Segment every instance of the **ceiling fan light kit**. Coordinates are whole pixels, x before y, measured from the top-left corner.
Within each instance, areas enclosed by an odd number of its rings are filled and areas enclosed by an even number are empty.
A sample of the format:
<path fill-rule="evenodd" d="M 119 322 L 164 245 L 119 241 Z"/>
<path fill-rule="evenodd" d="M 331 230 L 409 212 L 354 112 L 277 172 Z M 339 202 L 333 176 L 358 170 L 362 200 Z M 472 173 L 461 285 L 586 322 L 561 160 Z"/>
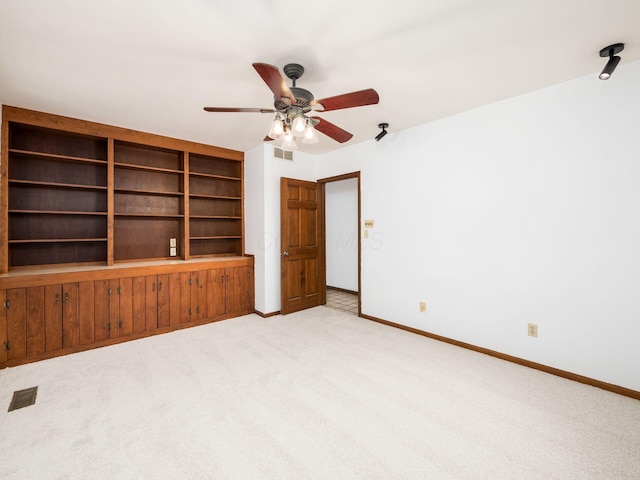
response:
<path fill-rule="evenodd" d="M 375 89 L 368 89 L 327 98 L 320 100 L 316 100 L 311 92 L 296 86 L 296 81 L 304 74 L 304 67 L 296 63 L 291 63 L 284 66 L 284 73 L 292 82 L 291 88 L 287 86 L 277 67 L 262 63 L 253 63 L 254 68 L 274 94 L 274 109 L 254 108 L 205 107 L 205 111 L 212 112 L 234 112 L 275 113 L 275 117 L 272 122 L 265 141 L 278 140 L 282 142 L 281 149 L 286 150 L 293 150 L 297 149 L 296 139 L 302 139 L 302 143 L 313 144 L 319 142 L 316 129 L 340 143 L 348 141 L 354 135 L 319 117 L 307 115 L 313 110 L 323 112 L 375 104 L 379 103 L 379 97 Z"/>
<path fill-rule="evenodd" d="M 624 50 L 624 43 L 617 43 L 608 46 L 599 51 L 599 55 L 604 58 L 608 57 L 609 59 L 607 63 L 602 71 L 599 76 L 600 80 L 605 80 L 609 79 L 619 63 L 622 58 L 616 55 Z"/>

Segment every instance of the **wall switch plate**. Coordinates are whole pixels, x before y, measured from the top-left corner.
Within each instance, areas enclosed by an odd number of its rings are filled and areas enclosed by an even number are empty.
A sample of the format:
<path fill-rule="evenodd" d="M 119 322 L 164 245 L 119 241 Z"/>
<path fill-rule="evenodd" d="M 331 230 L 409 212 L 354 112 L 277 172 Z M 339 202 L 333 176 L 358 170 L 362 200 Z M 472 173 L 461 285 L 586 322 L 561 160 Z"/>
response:
<path fill-rule="evenodd" d="M 170 247 L 170 256 L 176 256 L 177 254 L 177 248 L 175 247 Z"/>
<path fill-rule="evenodd" d="M 538 337 L 538 328 L 537 324 L 529 323 L 528 324 L 528 335 L 534 337 Z"/>
<path fill-rule="evenodd" d="M 426 311 L 426 302 L 420 302 L 419 305 L 419 310 L 421 313 L 425 313 Z"/>
<path fill-rule="evenodd" d="M 170 247 L 177 247 L 177 239 L 175 238 L 170 238 Z"/>

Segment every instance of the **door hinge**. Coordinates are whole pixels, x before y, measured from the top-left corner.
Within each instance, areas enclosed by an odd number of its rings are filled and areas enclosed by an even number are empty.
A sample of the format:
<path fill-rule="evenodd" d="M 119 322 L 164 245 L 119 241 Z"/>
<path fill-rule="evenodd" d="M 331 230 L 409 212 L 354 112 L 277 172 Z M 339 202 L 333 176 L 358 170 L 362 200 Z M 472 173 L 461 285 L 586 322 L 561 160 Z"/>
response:
<path fill-rule="evenodd" d="M 192 280 L 190 277 L 188 280 L 188 285 L 192 285 Z"/>
<path fill-rule="evenodd" d="M 10 350 L 10 343 L 11 342 L 8 341 L 4 342 L 3 346 L 3 350 L 6 351 Z"/>
<path fill-rule="evenodd" d="M 196 309 L 196 314 L 199 314 L 200 312 L 200 310 L 198 306 Z"/>
<path fill-rule="evenodd" d="M 121 329 L 122 327 L 122 321 L 118 321 L 117 324 L 118 328 Z"/>
<path fill-rule="evenodd" d="M 112 290 L 109 286 L 109 288 L 107 288 L 107 294 L 109 297 L 112 293 Z"/>
<path fill-rule="evenodd" d="M 6 309 L 10 308 L 10 302 L 9 300 L 5 300 L 3 303 L 3 307 Z"/>
<path fill-rule="evenodd" d="M 107 323 L 106 326 L 106 330 L 109 331 L 111 330 L 111 323 Z"/>
<path fill-rule="evenodd" d="M 117 290 L 117 295 L 120 295 L 121 293 L 121 287 L 117 287 L 116 292 Z"/>

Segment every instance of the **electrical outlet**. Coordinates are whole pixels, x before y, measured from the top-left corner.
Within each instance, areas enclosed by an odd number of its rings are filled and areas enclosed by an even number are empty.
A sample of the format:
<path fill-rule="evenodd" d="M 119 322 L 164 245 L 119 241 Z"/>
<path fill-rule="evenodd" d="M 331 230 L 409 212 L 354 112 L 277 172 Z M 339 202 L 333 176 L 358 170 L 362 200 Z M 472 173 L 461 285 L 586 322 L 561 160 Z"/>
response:
<path fill-rule="evenodd" d="M 175 238 L 170 238 L 170 247 L 177 247 L 177 239 Z"/>
<path fill-rule="evenodd" d="M 177 248 L 175 247 L 170 247 L 170 256 L 176 256 L 177 254 Z"/>
<path fill-rule="evenodd" d="M 421 313 L 425 313 L 426 311 L 426 302 L 422 302 L 422 300 L 419 304 L 419 310 Z"/>
<path fill-rule="evenodd" d="M 533 323 L 528 323 L 528 335 L 534 337 L 538 337 L 538 325 Z"/>

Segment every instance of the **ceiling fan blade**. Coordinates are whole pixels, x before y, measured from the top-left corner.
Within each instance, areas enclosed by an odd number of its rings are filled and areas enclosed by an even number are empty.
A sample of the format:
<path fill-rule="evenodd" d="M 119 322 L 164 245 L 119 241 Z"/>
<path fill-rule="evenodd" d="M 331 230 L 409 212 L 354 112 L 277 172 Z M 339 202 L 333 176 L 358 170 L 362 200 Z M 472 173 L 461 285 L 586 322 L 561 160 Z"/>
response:
<path fill-rule="evenodd" d="M 276 111 L 272 109 L 254 108 L 245 108 L 223 107 L 204 107 L 204 110 L 208 112 L 241 112 L 264 113 L 273 113 Z"/>
<path fill-rule="evenodd" d="M 258 73 L 274 94 L 277 99 L 287 98 L 292 103 L 296 103 L 296 100 L 289 88 L 285 82 L 277 67 L 263 63 L 253 63 L 253 66 Z"/>
<path fill-rule="evenodd" d="M 352 134 L 329 122 L 319 117 L 310 117 L 319 122 L 315 125 L 315 129 L 339 142 L 339 143 L 343 143 L 351 139 L 353 136 Z"/>
<path fill-rule="evenodd" d="M 349 108 L 377 104 L 379 101 L 379 94 L 373 89 L 367 89 L 358 91 L 318 100 L 314 100 L 310 105 L 320 105 L 323 107 L 323 111 L 329 111 Z"/>
<path fill-rule="evenodd" d="M 264 137 L 263 141 L 265 142 L 269 142 L 275 140 L 273 139 L 267 135 L 267 136 Z"/>

